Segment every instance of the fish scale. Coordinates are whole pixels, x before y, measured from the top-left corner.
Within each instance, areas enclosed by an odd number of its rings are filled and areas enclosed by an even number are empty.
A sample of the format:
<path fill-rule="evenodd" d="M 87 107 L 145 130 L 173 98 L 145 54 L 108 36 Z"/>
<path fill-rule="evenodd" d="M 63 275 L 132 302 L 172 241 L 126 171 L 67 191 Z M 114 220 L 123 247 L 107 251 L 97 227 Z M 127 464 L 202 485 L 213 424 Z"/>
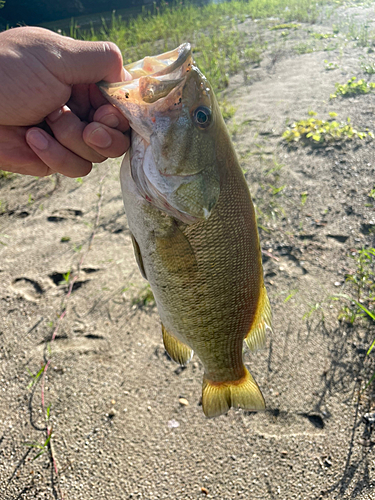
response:
<path fill-rule="evenodd" d="M 195 351 L 204 366 L 202 405 L 205 416 L 212 417 L 225 413 L 231 406 L 254 410 L 264 409 L 265 405 L 261 391 L 243 363 L 243 340 L 253 351 L 265 344 L 265 329 L 271 326 L 271 312 L 264 285 L 260 248 L 255 214 L 249 191 L 215 97 L 207 81 L 194 64 L 189 44 L 184 44 L 174 51 L 147 59 L 147 68 L 139 61 L 127 67 L 130 72 L 135 68 L 134 79 L 129 83 L 99 85 L 104 95 L 124 113 L 132 126 L 132 147 L 122 163 L 121 176 L 124 203 L 137 261 L 142 273 L 151 285 L 162 323 L 163 342 L 169 355 L 180 364 L 187 364 Z"/>

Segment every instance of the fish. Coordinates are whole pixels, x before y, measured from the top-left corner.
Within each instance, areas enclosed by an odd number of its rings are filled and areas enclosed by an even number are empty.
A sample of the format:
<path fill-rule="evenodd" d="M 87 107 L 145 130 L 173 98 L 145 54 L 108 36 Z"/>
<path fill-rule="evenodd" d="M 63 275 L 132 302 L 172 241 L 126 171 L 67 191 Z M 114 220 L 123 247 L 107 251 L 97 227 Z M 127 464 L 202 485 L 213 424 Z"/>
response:
<path fill-rule="evenodd" d="M 254 208 L 249 191 L 211 85 L 195 63 L 190 44 L 185 43 L 171 51 L 143 59 L 125 66 L 133 80 L 117 83 L 100 82 L 98 86 L 105 97 L 125 115 L 131 126 L 131 146 L 122 163 L 120 174 L 124 204 L 137 263 L 142 275 L 150 284 L 161 320 L 164 347 L 170 357 L 181 365 L 185 366 L 196 352 L 204 368 L 202 391 L 202 409 L 207 418 L 224 414 L 232 407 L 255 411 L 265 409 L 265 400 L 258 385 L 243 362 L 243 346 L 244 340 L 252 352 L 266 345 L 266 329 L 271 328 L 271 308 L 264 283 L 260 245 Z"/>

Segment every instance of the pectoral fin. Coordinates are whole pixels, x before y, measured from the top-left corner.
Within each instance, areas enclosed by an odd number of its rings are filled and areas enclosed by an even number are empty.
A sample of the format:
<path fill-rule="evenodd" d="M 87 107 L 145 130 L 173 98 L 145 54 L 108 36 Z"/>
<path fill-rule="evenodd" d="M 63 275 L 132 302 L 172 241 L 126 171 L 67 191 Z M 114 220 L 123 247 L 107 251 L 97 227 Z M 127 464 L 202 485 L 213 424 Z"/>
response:
<path fill-rule="evenodd" d="M 271 308 L 269 300 L 267 294 L 266 289 L 263 285 L 259 298 L 258 302 L 258 306 L 254 321 L 250 330 L 245 338 L 245 341 L 251 351 L 255 351 L 260 348 L 264 347 L 266 340 L 265 332 L 267 327 L 268 328 L 272 329 L 272 325 Z"/>
<path fill-rule="evenodd" d="M 144 279 L 148 280 L 147 279 L 146 273 L 144 268 L 143 261 L 139 246 L 132 233 L 130 233 L 134 251 L 134 254 L 140 271 Z"/>
<path fill-rule="evenodd" d="M 188 364 L 192 358 L 193 354 L 193 350 L 189 347 L 177 339 L 172 335 L 168 333 L 163 324 L 162 326 L 163 342 L 166 351 L 171 358 L 176 362 L 183 366 Z"/>

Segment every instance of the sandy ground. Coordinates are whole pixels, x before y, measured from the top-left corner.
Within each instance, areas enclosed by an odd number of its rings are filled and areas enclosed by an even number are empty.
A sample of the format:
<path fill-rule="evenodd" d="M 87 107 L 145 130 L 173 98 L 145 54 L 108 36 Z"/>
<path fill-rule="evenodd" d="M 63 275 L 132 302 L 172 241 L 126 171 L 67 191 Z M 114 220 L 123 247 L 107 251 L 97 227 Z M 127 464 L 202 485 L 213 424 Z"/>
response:
<path fill-rule="evenodd" d="M 351 253 L 363 246 L 374 246 L 372 227 L 375 223 L 374 201 L 367 195 L 374 186 L 375 142 L 352 141 L 341 147 L 288 149 L 279 138 L 287 122 L 306 117 L 310 108 L 326 119 L 329 111 L 336 111 L 340 120 L 350 116 L 357 129 L 375 129 L 375 94 L 328 101 L 336 81 L 344 83 L 353 75 L 361 75 L 360 59 L 368 50 L 345 42 L 345 34 L 338 34 L 336 50 L 325 52 L 323 42 L 314 52 L 297 55 L 291 46 L 309 39 L 308 31 L 331 32 L 332 23 L 352 20 L 375 27 L 375 9 L 343 10 L 320 26 L 303 26 L 291 44 L 272 45 L 259 66 L 232 78 L 225 97 L 238 109 L 229 126 L 260 217 L 260 232 L 266 282 L 273 310 L 274 331 L 268 335 L 267 348 L 256 354 L 246 354 L 246 362 L 264 392 L 268 410 L 258 414 L 237 410 L 212 420 L 205 419 L 200 404 L 202 365 L 196 357 L 186 369 L 179 368 L 164 354 L 157 309 L 143 300 L 147 290 L 134 260 L 118 179 L 120 160 L 106 162 L 81 181 L 58 177 L 39 179 L 17 176 L 1 181 L 0 256 L 0 497 L 5 500 L 28 499 L 190 499 L 213 498 L 222 500 L 285 499 L 375 499 L 375 471 L 373 422 L 363 416 L 375 412 L 373 389 L 359 392 L 374 370 L 373 355 L 365 357 L 374 336 L 375 328 L 366 322 L 353 327 L 337 320 L 339 306 L 328 297 L 348 291 L 344 276 L 356 268 Z M 48 449 L 34 460 L 42 449 L 26 445 L 46 442 L 42 395 L 53 427 L 51 447 L 58 472 L 56 476 Z M 47 359 L 51 359 L 43 387 L 42 376 L 34 383 L 30 373 L 37 374 Z M 249 20 L 240 27 L 253 34 L 254 22 Z M 324 58 L 339 66 L 330 72 L 325 69 Z M 303 317 L 315 304 L 323 304 L 310 317 Z M 81 267 L 69 298 L 67 289 Z M 286 186 L 276 195 L 271 186 Z M 306 204 L 301 204 L 301 193 L 307 193 Z M 189 404 L 182 405 L 178 399 L 185 398 Z"/>

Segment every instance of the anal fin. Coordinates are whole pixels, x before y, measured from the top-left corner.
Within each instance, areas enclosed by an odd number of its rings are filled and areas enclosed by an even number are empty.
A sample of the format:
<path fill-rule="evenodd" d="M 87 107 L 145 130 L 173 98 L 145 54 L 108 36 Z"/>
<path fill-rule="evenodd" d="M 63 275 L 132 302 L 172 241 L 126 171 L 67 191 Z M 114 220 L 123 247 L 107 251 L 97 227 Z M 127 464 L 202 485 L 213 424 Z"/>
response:
<path fill-rule="evenodd" d="M 272 321 L 271 308 L 266 289 L 263 284 L 259 297 L 257 311 L 252 325 L 246 337 L 245 336 L 245 341 L 251 351 L 255 351 L 265 346 L 266 339 L 265 333 L 267 328 L 272 329 Z"/>
<path fill-rule="evenodd" d="M 187 365 L 192 358 L 193 354 L 193 350 L 189 347 L 177 339 L 172 335 L 168 333 L 163 324 L 162 329 L 163 341 L 165 349 L 171 359 L 178 363 L 182 366 Z"/>
<path fill-rule="evenodd" d="M 223 382 L 213 382 L 204 377 L 203 381 L 202 398 L 202 407 L 205 415 L 210 418 L 218 416 L 227 412 L 232 407 L 237 408 L 241 408 L 252 411 L 265 410 L 265 404 L 263 396 L 256 382 L 245 367 L 245 374 L 240 380 Z"/>

